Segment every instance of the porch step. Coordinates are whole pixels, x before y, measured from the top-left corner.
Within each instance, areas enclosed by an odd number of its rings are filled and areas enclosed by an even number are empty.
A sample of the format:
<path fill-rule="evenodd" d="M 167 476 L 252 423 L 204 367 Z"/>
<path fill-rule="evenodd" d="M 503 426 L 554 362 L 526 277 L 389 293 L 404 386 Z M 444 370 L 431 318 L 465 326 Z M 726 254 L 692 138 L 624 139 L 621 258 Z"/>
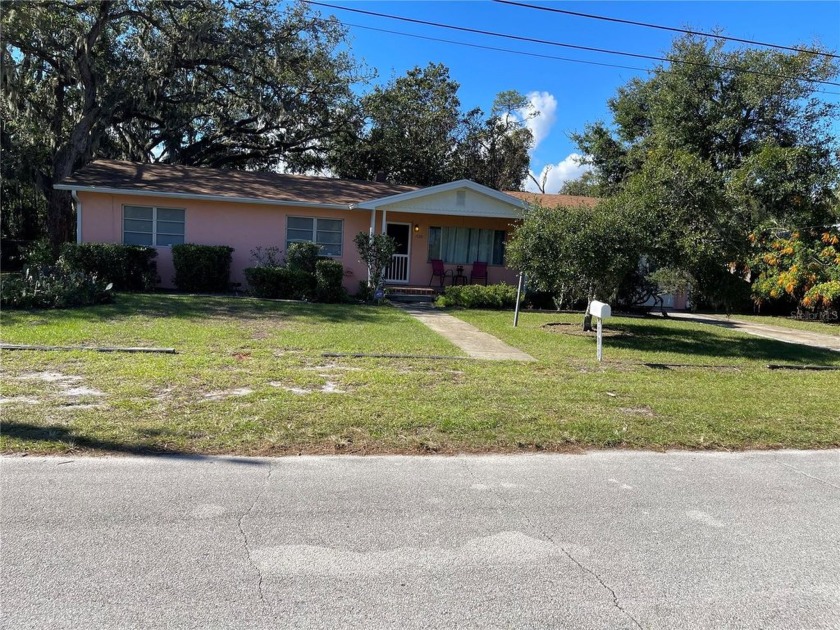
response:
<path fill-rule="evenodd" d="M 440 291 L 430 287 L 386 286 L 386 294 L 389 300 L 405 303 L 433 302 L 440 293 Z"/>

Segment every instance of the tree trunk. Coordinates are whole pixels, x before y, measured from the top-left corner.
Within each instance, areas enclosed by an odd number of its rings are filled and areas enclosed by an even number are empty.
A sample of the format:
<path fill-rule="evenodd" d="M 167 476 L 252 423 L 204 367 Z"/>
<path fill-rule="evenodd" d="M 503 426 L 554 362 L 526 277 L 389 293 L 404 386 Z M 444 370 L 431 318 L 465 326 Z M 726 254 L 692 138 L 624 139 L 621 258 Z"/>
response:
<path fill-rule="evenodd" d="M 53 252 L 57 255 L 62 244 L 71 240 L 72 232 L 72 202 L 70 193 L 67 191 L 53 190 L 47 195 L 48 200 L 47 217 L 48 235 Z"/>
<path fill-rule="evenodd" d="M 584 332 L 592 331 L 592 316 L 590 310 L 591 303 L 595 298 L 592 285 L 590 284 L 589 288 L 587 301 L 587 305 L 584 318 L 583 327 Z"/>

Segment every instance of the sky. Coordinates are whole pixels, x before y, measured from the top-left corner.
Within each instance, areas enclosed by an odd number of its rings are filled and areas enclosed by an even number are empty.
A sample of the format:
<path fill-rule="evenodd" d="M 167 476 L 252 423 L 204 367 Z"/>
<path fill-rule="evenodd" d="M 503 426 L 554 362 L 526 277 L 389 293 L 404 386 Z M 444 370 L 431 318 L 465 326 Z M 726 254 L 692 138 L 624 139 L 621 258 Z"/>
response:
<path fill-rule="evenodd" d="M 430 62 L 445 64 L 461 87 L 458 94 L 464 111 L 478 106 L 488 112 L 497 93 L 513 89 L 527 96 L 539 115 L 530 123 L 537 143 L 531 153 L 531 171 L 538 179 L 549 167 L 546 192 L 557 192 L 564 181 L 578 177 L 584 170 L 577 162 L 577 148 L 568 135 L 597 120 L 610 121 L 607 100 L 632 78 L 650 76 L 645 70 L 658 65 L 656 61 L 513 40 L 394 20 L 313 5 L 312 9 L 324 15 L 333 15 L 349 27 L 351 53 L 378 73 L 374 83 L 383 84 L 417 66 L 425 67 Z M 546 2 L 519 0 L 523 3 L 693 30 L 716 31 L 727 36 L 789 46 L 820 43 L 836 53 L 840 48 L 840 0 L 825 1 L 679 2 L 628 2 L 622 1 Z M 662 30 L 553 13 L 483 0 L 467 1 L 366 1 L 323 0 L 332 5 L 517 36 L 662 57 L 679 34 Z M 840 103 L 840 87 L 824 86 L 835 94 L 820 94 L 824 99 Z M 510 52 L 465 46 L 448 42 L 505 49 Z M 404 34 L 445 40 L 449 42 L 411 37 Z M 746 44 L 728 43 L 731 50 Z M 525 188 L 537 190 L 532 181 Z"/>

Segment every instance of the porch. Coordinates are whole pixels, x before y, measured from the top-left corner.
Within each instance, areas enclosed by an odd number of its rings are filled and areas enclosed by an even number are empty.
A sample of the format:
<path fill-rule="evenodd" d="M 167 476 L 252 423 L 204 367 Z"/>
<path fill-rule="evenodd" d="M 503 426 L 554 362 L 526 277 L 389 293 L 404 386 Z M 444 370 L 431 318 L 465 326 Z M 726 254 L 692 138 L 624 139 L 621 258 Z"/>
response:
<path fill-rule="evenodd" d="M 369 232 L 387 234 L 393 238 L 397 247 L 384 279 L 394 295 L 413 296 L 434 296 L 445 285 L 479 283 L 515 282 L 515 273 L 505 266 L 504 253 L 505 243 L 513 226 L 521 216 L 524 204 L 520 200 L 468 181 L 461 181 L 385 198 L 356 206 L 356 210 L 369 212 Z M 397 286 L 405 290 L 396 292 Z"/>

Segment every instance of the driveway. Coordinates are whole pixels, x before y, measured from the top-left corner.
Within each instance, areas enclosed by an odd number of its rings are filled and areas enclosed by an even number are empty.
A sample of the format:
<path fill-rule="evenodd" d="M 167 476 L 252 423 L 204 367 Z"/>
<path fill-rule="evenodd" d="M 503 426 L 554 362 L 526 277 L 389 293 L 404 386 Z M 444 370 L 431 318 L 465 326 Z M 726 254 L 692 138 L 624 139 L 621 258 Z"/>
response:
<path fill-rule="evenodd" d="M 840 335 L 832 335 L 749 322 L 723 316 L 678 312 L 672 312 L 668 315 L 675 319 L 705 323 L 728 328 L 752 335 L 784 342 L 831 350 L 840 352 Z"/>
<path fill-rule="evenodd" d="M 7 628 L 515 628 L 836 628 L 840 614 L 840 451 L 789 452 L 697 453 L 596 452 L 583 455 L 431 457 L 304 457 L 279 459 L 197 458 L 2 458 L 2 473 L 2 627 Z"/>

